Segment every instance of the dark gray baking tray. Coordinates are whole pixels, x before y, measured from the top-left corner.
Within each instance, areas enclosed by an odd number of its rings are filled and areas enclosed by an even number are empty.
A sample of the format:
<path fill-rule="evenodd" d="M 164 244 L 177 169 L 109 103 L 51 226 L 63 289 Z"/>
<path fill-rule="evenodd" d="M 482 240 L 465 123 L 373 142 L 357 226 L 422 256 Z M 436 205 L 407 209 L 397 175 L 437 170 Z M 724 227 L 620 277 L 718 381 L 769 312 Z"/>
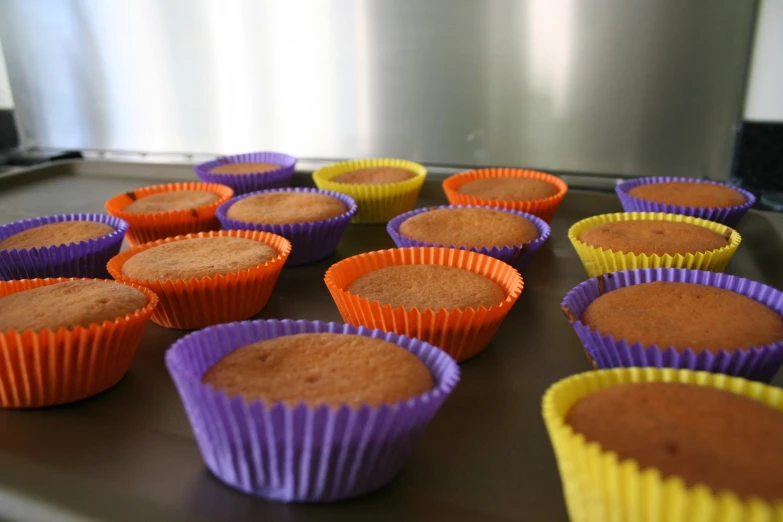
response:
<path fill-rule="evenodd" d="M 0 411 L 0 519 L 41 521 L 46 520 L 169 521 L 188 520 L 385 521 L 563 521 L 566 517 L 557 470 L 540 414 L 540 398 L 547 387 L 560 378 L 590 369 L 579 342 L 560 313 L 559 304 L 566 291 L 587 277 L 565 235 L 569 224 L 590 215 L 622 210 L 614 195 L 572 190 L 566 197 L 553 224 L 553 236 L 534 259 L 525 275 L 525 290 L 485 352 L 462 365 L 463 380 L 429 428 L 400 476 L 382 490 L 357 500 L 330 505 L 281 505 L 238 493 L 213 478 L 202 463 L 178 397 L 163 365 L 163 353 L 183 333 L 150 324 L 128 375 L 116 387 L 96 397 L 75 404 L 39 410 Z M 38 215 L 68 212 L 102 212 L 105 199 L 143 185 L 193 178 L 189 166 L 86 161 L 57 163 L 0 178 L 0 223 Z M 321 278 L 334 261 L 360 252 L 394 247 L 383 226 L 351 225 L 333 258 L 311 266 L 286 268 L 262 317 L 341 320 Z M 783 288 L 783 243 L 778 215 L 751 211 L 739 228 L 744 240 L 727 271 Z M 426 182 L 419 206 L 445 203 L 437 178 Z M 297 184 L 309 185 L 309 175 L 297 175 Z"/>

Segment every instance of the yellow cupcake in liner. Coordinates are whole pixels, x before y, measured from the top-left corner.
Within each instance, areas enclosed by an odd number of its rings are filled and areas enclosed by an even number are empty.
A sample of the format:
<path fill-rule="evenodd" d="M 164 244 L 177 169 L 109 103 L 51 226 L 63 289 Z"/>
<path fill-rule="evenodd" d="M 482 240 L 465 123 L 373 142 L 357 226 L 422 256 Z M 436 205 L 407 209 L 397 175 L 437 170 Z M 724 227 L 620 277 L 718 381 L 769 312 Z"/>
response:
<path fill-rule="evenodd" d="M 312 176 L 317 188 L 344 193 L 356 200 L 359 208 L 357 214 L 352 218 L 352 223 L 361 224 L 386 223 L 394 217 L 413 209 L 426 176 L 427 172 L 425 167 L 415 162 L 397 159 L 379 158 L 344 161 L 316 170 Z M 413 173 L 414 177 L 398 182 L 383 184 L 354 184 L 334 182 L 333 178 L 342 174 L 359 169 L 376 167 L 392 167 L 405 169 Z"/>
<path fill-rule="evenodd" d="M 629 212 L 598 215 L 584 219 L 572 225 L 568 232 L 568 236 L 585 268 L 588 276 L 595 277 L 609 272 L 645 268 L 682 268 L 723 272 L 741 242 L 741 235 L 731 228 L 721 224 L 693 217 L 673 214 L 641 212 Z M 617 252 L 592 246 L 580 240 L 579 236 L 586 230 L 605 223 L 623 221 L 639 221 L 641 220 L 651 220 L 686 223 L 703 227 L 722 235 L 728 239 L 728 244 L 724 247 L 709 251 L 699 252 L 695 254 L 656 255 L 636 254 L 629 252 Z"/>

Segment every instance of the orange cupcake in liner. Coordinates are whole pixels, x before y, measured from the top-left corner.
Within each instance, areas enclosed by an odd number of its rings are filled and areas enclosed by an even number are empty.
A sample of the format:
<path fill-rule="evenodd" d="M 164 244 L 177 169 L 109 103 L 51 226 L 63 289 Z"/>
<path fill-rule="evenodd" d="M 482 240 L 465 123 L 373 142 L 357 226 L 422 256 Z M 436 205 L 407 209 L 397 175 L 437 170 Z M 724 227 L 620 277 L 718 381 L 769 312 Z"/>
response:
<path fill-rule="evenodd" d="M 217 230 L 221 228 L 216 215 L 217 208 L 232 197 L 234 193 L 230 187 L 216 183 L 182 182 L 144 187 L 125 193 L 114 196 L 105 203 L 107 213 L 126 221 L 130 226 L 125 238 L 131 247 L 164 238 L 193 233 Z M 201 207 L 159 212 L 139 213 L 125 212 L 123 209 L 136 200 L 154 194 L 177 191 L 182 190 L 195 190 L 213 193 L 218 196 L 218 200 Z"/>
<path fill-rule="evenodd" d="M 345 259 L 331 266 L 325 274 L 325 282 L 345 322 L 355 326 L 365 326 L 417 338 L 439 347 L 458 361 L 463 361 L 477 354 L 486 347 L 510 309 L 517 300 L 523 289 L 523 280 L 519 272 L 509 265 L 497 259 L 471 251 L 432 247 L 413 247 L 369 252 Z M 484 276 L 498 284 L 506 292 L 506 299 L 489 307 L 446 309 L 437 310 L 396 307 L 376 301 L 371 301 L 347 290 L 350 284 L 363 275 L 387 266 L 427 264 L 448 266 L 466 269 Z"/>
<path fill-rule="evenodd" d="M 467 205 L 497 207 L 526 212 L 539 217 L 549 223 L 553 220 L 556 210 L 567 193 L 568 187 L 564 181 L 554 175 L 539 171 L 517 168 L 483 168 L 456 174 L 445 179 L 442 184 L 443 189 L 451 205 Z M 556 194 L 543 199 L 531 200 L 509 200 L 487 199 L 460 193 L 457 189 L 470 182 L 481 179 L 503 177 L 519 177 L 535 179 L 546 182 L 554 186 L 557 190 Z"/>
<path fill-rule="evenodd" d="M 271 295 L 274 286 L 291 250 L 291 243 L 285 238 L 268 232 L 244 230 L 206 232 L 177 236 L 144 244 L 120 253 L 109 261 L 107 269 L 116 280 L 145 287 L 157 294 L 161 302 L 150 317 L 155 323 L 168 328 L 187 329 L 197 329 L 216 324 L 250 318 L 263 309 Z M 238 237 L 266 243 L 277 251 L 278 255 L 265 263 L 227 274 L 188 280 L 142 280 L 129 277 L 123 274 L 122 269 L 125 262 L 136 254 L 162 244 L 189 239 L 206 237 Z"/>
<path fill-rule="evenodd" d="M 148 298 L 146 306 L 130 314 L 108 321 L 70 328 L 19 331 L 15 330 L 0 331 L 0 408 L 22 408 L 43 407 L 72 402 L 98 394 L 115 385 L 127 372 L 142 337 L 145 326 L 158 303 L 158 297 L 150 289 L 130 284 Z M 0 281 L 0 298 L 19 292 L 63 282 L 79 280 L 95 281 L 95 279 L 59 278 Z"/>

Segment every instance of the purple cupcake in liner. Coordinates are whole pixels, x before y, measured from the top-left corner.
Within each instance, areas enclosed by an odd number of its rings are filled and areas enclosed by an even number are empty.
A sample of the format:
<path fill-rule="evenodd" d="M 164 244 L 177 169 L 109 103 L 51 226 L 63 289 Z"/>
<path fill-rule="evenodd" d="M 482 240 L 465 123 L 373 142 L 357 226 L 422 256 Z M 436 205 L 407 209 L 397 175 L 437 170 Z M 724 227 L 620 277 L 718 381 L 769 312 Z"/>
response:
<path fill-rule="evenodd" d="M 646 348 L 639 342 L 631 344 L 624 340 L 603 335 L 581 322 L 582 314 L 589 304 L 606 292 L 633 285 L 657 281 L 681 282 L 701 284 L 729 290 L 751 298 L 769 307 L 783 316 L 783 293 L 769 286 L 743 278 L 708 271 L 668 268 L 647 268 L 609 273 L 586 281 L 573 288 L 565 297 L 561 305 L 563 312 L 572 324 L 586 351 L 598 369 L 629 367 L 649 367 L 685 369 L 718 373 L 766 382 L 770 381 L 783 363 L 783 340 L 774 343 L 756 347 L 737 349 L 732 352 L 721 350 L 717 352 L 705 350 L 697 354 L 690 349 L 678 351 L 672 347 L 660 347 L 654 344 Z"/>
<path fill-rule="evenodd" d="M 232 188 L 236 194 L 240 194 L 267 189 L 288 187 L 291 183 L 297 159 L 287 154 L 272 152 L 255 152 L 221 157 L 195 166 L 193 171 L 202 182 L 223 184 Z M 214 168 L 227 163 L 267 163 L 280 165 L 279 169 L 263 172 L 239 174 L 212 174 L 208 171 Z"/>
<path fill-rule="evenodd" d="M 111 278 L 106 268 L 108 261 L 118 253 L 128 227 L 126 222 L 118 218 L 106 215 L 94 214 L 63 214 L 28 219 L 0 226 L 0 241 L 25 230 L 53 223 L 71 221 L 90 221 L 102 223 L 115 229 L 107 235 L 79 242 L 44 247 L 13 249 L 0 249 L 0 280 L 12 280 L 57 277 Z"/>
<path fill-rule="evenodd" d="M 327 502 L 358 496 L 383 486 L 398 474 L 416 441 L 460 379 L 458 364 L 440 349 L 417 339 L 365 328 L 333 323 L 285 320 L 256 320 L 216 325 L 188 335 L 176 342 L 165 354 L 166 364 L 179 392 L 206 466 L 223 482 L 244 492 L 275 500 L 289 502 Z M 202 375 L 224 355 L 240 347 L 262 340 L 301 333 L 354 334 L 386 340 L 405 348 L 418 357 L 431 371 L 435 385 L 433 390 L 405 401 L 373 407 L 366 405 L 356 409 L 344 406 L 336 410 L 324 405 L 314 409 L 303 402 L 293 407 L 284 403 L 266 404 L 258 400 L 247 404 L 241 396 L 230 397 L 201 382 Z"/>
<path fill-rule="evenodd" d="M 521 271 L 528 265 L 533 255 L 546 241 L 550 236 L 551 228 L 545 221 L 534 215 L 519 211 L 495 207 L 483 207 L 468 205 L 444 205 L 442 206 L 419 208 L 394 217 L 387 225 L 387 231 L 397 246 L 402 248 L 409 247 L 429 247 L 436 246 L 476 252 L 496 258 L 509 264 Z M 539 233 L 539 237 L 524 245 L 497 247 L 471 247 L 430 243 L 416 240 L 401 234 L 399 230 L 403 222 L 412 217 L 421 213 L 439 209 L 456 209 L 459 208 L 487 208 L 517 215 L 526 219 L 533 223 Z"/>
<path fill-rule="evenodd" d="M 692 216 L 723 224 L 734 228 L 747 211 L 755 204 L 756 198 L 753 194 L 743 189 L 724 183 L 714 181 L 680 177 L 644 177 L 625 181 L 617 185 L 615 189 L 623 207 L 626 212 L 660 212 Z M 628 191 L 639 186 L 665 182 L 689 182 L 710 184 L 726 186 L 742 194 L 746 200 L 744 204 L 730 207 L 696 207 L 672 205 L 645 200 L 631 195 Z"/>
<path fill-rule="evenodd" d="M 315 262 L 329 257 L 335 250 L 348 224 L 359 208 L 356 203 L 351 197 L 344 194 L 331 191 L 308 188 L 285 188 L 271 190 L 259 191 L 232 198 L 218 207 L 216 214 L 224 229 L 256 230 L 270 232 L 284 237 L 292 243 L 292 251 L 285 266 L 295 266 Z M 326 219 L 299 223 L 273 224 L 253 223 L 232 219 L 227 216 L 228 209 L 240 200 L 248 197 L 273 192 L 304 192 L 321 194 L 333 197 L 343 202 L 348 210 L 341 215 Z"/>

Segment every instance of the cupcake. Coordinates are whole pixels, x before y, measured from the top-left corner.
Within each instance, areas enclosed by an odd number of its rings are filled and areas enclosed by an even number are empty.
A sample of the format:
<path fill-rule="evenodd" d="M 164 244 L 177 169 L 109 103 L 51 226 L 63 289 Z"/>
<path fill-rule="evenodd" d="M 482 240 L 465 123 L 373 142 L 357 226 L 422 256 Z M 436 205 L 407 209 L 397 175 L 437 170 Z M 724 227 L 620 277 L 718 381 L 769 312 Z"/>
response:
<path fill-rule="evenodd" d="M 502 321 L 521 293 L 523 284 L 521 275 L 509 265 L 491 257 L 464 250 L 420 247 L 369 252 L 340 261 L 326 272 L 325 282 L 344 320 L 352 325 L 376 328 L 421 339 L 439 347 L 458 361 L 463 361 L 477 354 L 487 346 Z"/>
<path fill-rule="evenodd" d="M 387 226 L 388 232 L 398 247 L 438 246 L 468 250 L 495 257 L 521 270 L 525 268 L 534 254 L 550 236 L 550 226 L 536 216 L 508 209 L 464 206 L 442 206 L 418 209 L 398 216 L 391 220 Z"/>
<path fill-rule="evenodd" d="M 106 280 L 57 278 L 0 282 L 0 344 L 3 354 L 3 363 L 0 367 L 0 407 L 9 408 L 41 407 L 72 402 L 100 393 L 116 384 L 128 370 L 146 324 L 158 301 L 157 296 L 147 289 Z"/>
<path fill-rule="evenodd" d="M 569 188 L 560 178 L 546 173 L 532 170 L 511 168 L 487 168 L 464 172 L 448 177 L 443 183 L 443 188 L 451 205 L 467 205 L 506 208 L 535 215 L 550 224 L 557 209 Z"/>
<path fill-rule="evenodd" d="M 783 390 L 738 378 L 686 370 L 629 368 L 591 372 L 566 378 L 550 388 L 543 397 L 543 414 L 556 454 L 569 515 L 572 521 L 615 520 L 643 520 L 651 522 L 685 521 L 762 522 L 783 520 L 783 480 L 778 472 L 783 462 L 777 443 L 783 438 Z"/>
<path fill-rule="evenodd" d="M 672 213 L 696 217 L 735 227 L 741 218 L 756 202 L 755 196 L 748 191 L 726 184 L 713 181 L 673 177 L 647 177 L 628 180 L 618 185 L 616 190 L 625 211 L 632 212 L 638 211 Z"/>
<path fill-rule="evenodd" d="M 292 247 L 285 238 L 265 232 L 251 231 L 220 231 L 179 236 L 144 244 L 121 253 L 110 260 L 108 270 L 115 279 L 143 286 L 155 292 L 160 298 L 160 305 L 152 315 L 153 322 L 168 328 L 194 329 L 229 321 L 246 319 L 259 312 L 266 304 Z"/>
<path fill-rule="evenodd" d="M 186 182 L 145 187 L 115 196 L 106 202 L 105 207 L 107 212 L 128 222 L 130 226 L 126 238 L 129 245 L 134 246 L 159 239 L 190 233 L 220 229 L 220 224 L 215 215 L 217 207 L 232 197 L 234 192 L 228 187 L 220 184 Z"/>
<path fill-rule="evenodd" d="M 286 502 L 329 502 L 358 496 L 383 486 L 398 474 L 414 444 L 459 380 L 459 368 L 449 356 L 423 341 L 374 330 L 323 322 L 263 320 L 218 325 L 189 335 L 175 343 L 166 354 L 166 363 L 180 394 L 205 463 L 220 480 L 244 492 Z"/>
<path fill-rule="evenodd" d="M 404 160 L 390 159 L 366 159 L 341 162 L 319 169 L 313 173 L 313 179 L 318 188 L 343 193 L 354 199 L 358 205 L 358 211 L 352 221 L 356 223 L 385 223 L 395 216 L 413 209 L 426 176 L 426 169 L 420 164 Z"/>
<path fill-rule="evenodd" d="M 257 152 L 221 157 L 194 167 L 194 172 L 202 182 L 222 184 L 231 187 L 237 195 L 266 189 L 287 187 L 291 183 L 297 159 L 287 154 L 271 152 Z"/>
<path fill-rule="evenodd" d="M 29 279 L 44 277 L 107 277 L 106 262 L 118 252 L 129 225 L 121 219 L 97 214 L 69 214 L 32 218 L 0 226 L 0 280 Z"/>
<path fill-rule="evenodd" d="M 598 215 L 579 221 L 569 229 L 568 235 L 589 276 L 596 276 L 609 272 L 638 268 L 676 267 L 715 271 L 723 271 L 741 242 L 741 236 L 733 229 L 717 223 L 682 215 L 637 212 Z"/>
<path fill-rule="evenodd" d="M 287 238 L 293 246 L 287 264 L 291 266 L 315 262 L 330 256 L 336 248 L 348 223 L 357 211 L 358 207 L 350 197 L 340 193 L 307 188 L 289 188 L 264 191 L 235 197 L 220 206 L 217 211 L 218 218 L 225 229 L 263 230 Z"/>

